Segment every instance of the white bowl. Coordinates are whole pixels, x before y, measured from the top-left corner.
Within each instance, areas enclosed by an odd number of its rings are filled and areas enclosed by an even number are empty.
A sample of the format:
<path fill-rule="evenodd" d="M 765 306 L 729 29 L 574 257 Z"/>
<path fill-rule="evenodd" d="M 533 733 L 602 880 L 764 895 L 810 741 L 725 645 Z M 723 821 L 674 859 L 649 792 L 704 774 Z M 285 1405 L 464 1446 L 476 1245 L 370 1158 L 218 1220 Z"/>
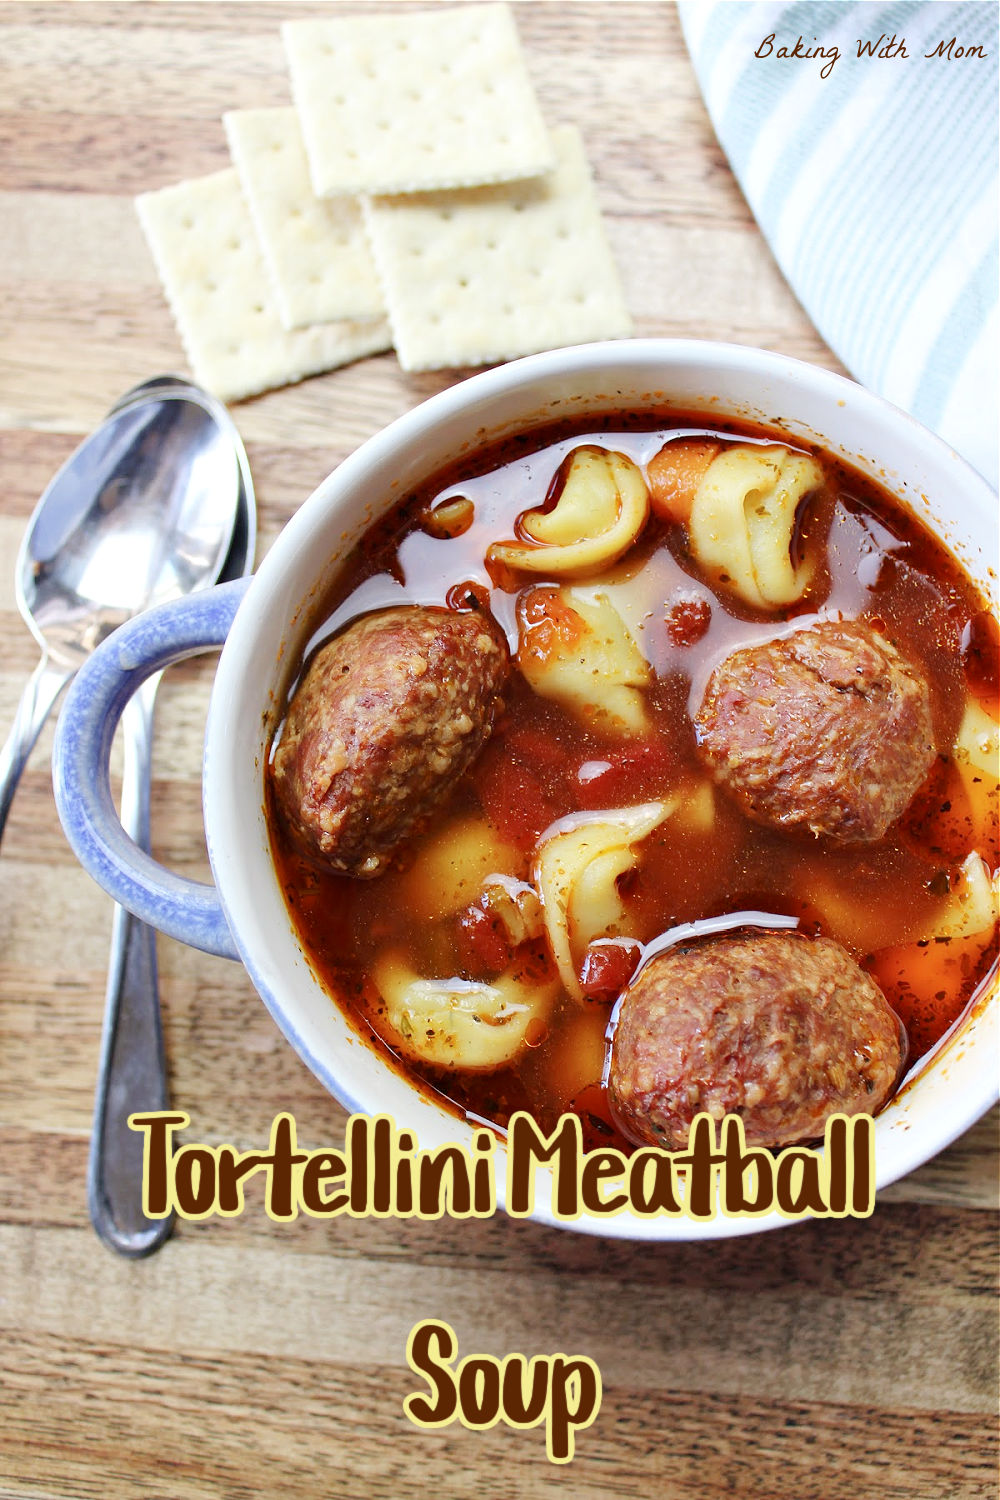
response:
<path fill-rule="evenodd" d="M 948 447 L 904 414 L 841 376 L 752 348 L 687 341 L 647 340 L 583 346 L 527 358 L 472 378 L 427 401 L 366 443 L 322 483 L 280 534 L 237 609 L 218 667 L 207 726 L 203 800 L 209 852 L 224 915 L 239 955 L 279 1027 L 319 1079 L 351 1112 L 386 1115 L 416 1131 L 421 1147 L 471 1141 L 471 1127 L 421 1094 L 361 1039 L 317 979 L 291 924 L 272 861 L 263 803 L 263 768 L 290 653 L 302 646 L 312 601 L 323 593 L 345 552 L 375 516 L 464 452 L 511 432 L 581 413 L 670 406 L 774 424 L 847 460 L 902 499 L 943 538 L 988 599 L 996 592 L 997 500 L 982 479 Z M 914 1071 L 875 1124 L 876 1186 L 883 1187 L 926 1161 L 970 1126 L 997 1099 L 998 1004 L 995 986 Z M 234 951 L 212 913 L 214 895 L 187 882 L 169 882 L 106 825 L 92 838 L 94 818 L 70 805 L 88 794 L 72 774 L 59 794 L 69 835 L 86 865 L 115 897 L 170 933 L 216 951 Z M 571 1227 L 608 1236 L 650 1240 L 700 1240 L 754 1232 L 788 1222 L 775 1213 L 760 1219 L 642 1219 L 627 1213 L 613 1218 L 580 1218 Z M 164 612 L 157 652 L 139 643 L 130 647 L 130 687 L 155 666 L 200 644 L 190 618 L 171 645 L 170 612 Z M 545 1180 L 540 1183 L 533 1217 L 555 1224 Z M 57 750 L 57 785 L 76 754 L 79 747 L 68 743 Z M 73 740 L 73 713 L 59 731 Z M 192 911 L 198 904 L 200 928 L 192 933 Z M 120 688 L 111 710 L 129 693 Z"/>

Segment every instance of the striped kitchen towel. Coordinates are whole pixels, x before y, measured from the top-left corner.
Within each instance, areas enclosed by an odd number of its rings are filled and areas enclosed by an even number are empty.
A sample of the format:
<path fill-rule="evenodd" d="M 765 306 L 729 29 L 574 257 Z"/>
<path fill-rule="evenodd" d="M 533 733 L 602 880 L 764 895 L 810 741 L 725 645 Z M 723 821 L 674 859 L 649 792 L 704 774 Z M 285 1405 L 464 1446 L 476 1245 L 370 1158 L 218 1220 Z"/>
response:
<path fill-rule="evenodd" d="M 935 430 L 996 485 L 998 389 L 998 7 L 992 3 L 746 3 L 742 0 L 679 0 L 685 38 L 715 130 L 759 224 L 785 276 L 824 339 L 855 377 Z"/>

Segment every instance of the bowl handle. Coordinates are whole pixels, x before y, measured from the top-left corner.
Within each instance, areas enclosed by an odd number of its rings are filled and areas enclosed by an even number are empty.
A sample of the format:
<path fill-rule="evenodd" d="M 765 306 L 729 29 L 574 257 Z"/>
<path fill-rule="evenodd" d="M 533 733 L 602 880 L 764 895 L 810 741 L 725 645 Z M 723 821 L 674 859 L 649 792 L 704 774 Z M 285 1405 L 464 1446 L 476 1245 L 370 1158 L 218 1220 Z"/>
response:
<path fill-rule="evenodd" d="M 240 958 L 215 887 L 174 874 L 141 850 L 123 830 L 111 797 L 109 763 L 113 737 L 125 705 L 146 678 L 174 662 L 223 645 L 250 580 L 239 579 L 154 608 L 119 627 L 84 664 L 71 687 L 60 716 L 53 753 L 53 781 L 58 811 L 67 839 L 84 868 L 119 903 L 143 921 L 170 936 L 213 955 Z"/>

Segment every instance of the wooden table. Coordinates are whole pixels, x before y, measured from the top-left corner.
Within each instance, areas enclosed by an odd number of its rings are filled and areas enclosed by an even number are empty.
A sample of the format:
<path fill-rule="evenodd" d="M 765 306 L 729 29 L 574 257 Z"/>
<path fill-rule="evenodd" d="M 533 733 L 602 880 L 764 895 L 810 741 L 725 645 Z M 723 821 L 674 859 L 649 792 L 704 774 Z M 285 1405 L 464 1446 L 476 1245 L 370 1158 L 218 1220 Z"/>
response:
<path fill-rule="evenodd" d="M 809 1224 L 707 1248 L 639 1248 L 513 1222 L 268 1221 L 254 1193 L 242 1218 L 181 1225 L 169 1245 L 146 1262 L 120 1262 L 97 1242 L 86 1218 L 85 1171 L 111 915 L 109 902 L 73 862 L 54 814 L 47 730 L 15 801 L 0 860 L 0 1497 L 15 1497 L 458 1497 L 623 1496 L 851 1500 L 862 1495 L 950 1500 L 995 1494 L 997 1144 L 994 1114 L 931 1164 L 885 1193 L 870 1221 Z M 183 358 L 132 209 L 132 194 L 227 165 L 222 110 L 288 102 L 278 22 L 323 6 L 248 4 L 0 5 L 0 287 L 7 314 L 0 360 L 0 727 L 8 724 L 36 651 L 15 610 L 11 573 L 22 526 L 49 476 L 122 391 Z M 639 333 L 733 338 L 837 367 L 773 265 L 712 134 L 670 5 L 532 3 L 515 10 L 546 118 L 581 125 Z M 276 1111 L 291 1110 L 307 1145 L 335 1144 L 345 1117 L 281 1038 L 240 968 L 160 940 L 162 998 L 174 1101 L 190 1113 L 197 1140 L 262 1145 Z M 403 1360 L 409 1328 L 431 1315 L 452 1321 L 463 1352 L 586 1352 L 601 1366 L 605 1404 L 567 1470 L 548 1465 L 540 1431 L 420 1432 L 403 1417 L 402 1398 L 419 1384 Z M 258 487 L 263 547 L 329 469 L 367 437 L 455 376 L 406 377 L 388 355 L 235 408 Z M 171 671 L 161 694 L 154 790 L 154 843 L 159 856 L 185 873 L 205 872 L 198 792 L 200 735 L 213 668 L 203 661 Z"/>

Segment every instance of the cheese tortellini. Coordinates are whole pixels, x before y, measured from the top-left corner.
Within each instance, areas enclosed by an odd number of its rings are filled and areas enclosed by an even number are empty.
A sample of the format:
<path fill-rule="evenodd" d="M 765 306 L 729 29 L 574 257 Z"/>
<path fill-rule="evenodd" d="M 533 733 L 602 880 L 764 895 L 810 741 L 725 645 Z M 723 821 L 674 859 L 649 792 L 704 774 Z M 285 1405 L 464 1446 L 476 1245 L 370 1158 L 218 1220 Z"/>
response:
<path fill-rule="evenodd" d="M 536 693 L 559 703 L 587 725 L 618 733 L 641 733 L 649 728 L 643 690 L 651 684 L 651 669 L 606 593 L 588 597 L 573 589 L 539 588 L 523 598 L 520 605 L 518 663 L 523 674 Z"/>
<path fill-rule="evenodd" d="M 971 820 L 972 841 L 976 848 L 988 848 L 994 836 L 998 790 L 1000 786 L 1000 729 L 990 714 L 975 700 L 971 698 L 967 702 L 952 753 L 952 760 L 957 770 L 967 797 L 966 814 Z"/>
<path fill-rule="evenodd" d="M 954 758 L 962 774 L 969 776 L 981 775 L 995 782 L 1000 774 L 1000 728 L 995 721 L 978 702 L 970 698 L 966 706 L 955 743 Z"/>
<path fill-rule="evenodd" d="M 541 843 L 536 860 L 536 884 L 541 897 L 548 941 L 563 985 L 569 995 L 578 1001 L 584 999 L 577 966 L 587 946 L 597 937 L 626 936 L 627 914 L 615 882 L 636 863 L 636 846 L 673 812 L 673 800 L 652 802 L 629 808 L 573 816 Z"/>
<path fill-rule="evenodd" d="M 779 446 L 731 445 L 713 459 L 697 486 L 690 515 L 689 538 L 694 557 L 703 569 L 749 605 L 764 610 L 792 604 L 801 597 L 813 574 L 813 561 L 809 558 L 795 562 L 792 553 L 798 510 L 806 496 L 822 484 L 822 471 L 813 459 Z"/>
<path fill-rule="evenodd" d="M 469 816 L 447 826 L 423 845 L 416 860 L 401 879 L 402 897 L 408 908 L 422 921 L 433 921 L 458 912 L 478 897 L 488 877 L 519 876 L 527 872 L 527 859 L 511 844 L 500 837 L 484 819 Z"/>
<path fill-rule="evenodd" d="M 372 978 L 384 1001 L 386 1019 L 400 1050 L 415 1060 L 441 1067 L 486 1072 L 507 1066 L 527 1043 L 533 1021 L 543 1027 L 555 993 L 555 984 L 536 975 L 506 972 L 491 983 L 463 980 L 459 978 L 429 979 L 419 977 L 399 954 L 387 952 L 376 961 Z"/>
<path fill-rule="evenodd" d="M 945 906 L 931 930 L 924 934 L 925 940 L 937 940 L 949 938 L 970 938 L 991 933 L 997 920 L 998 908 L 998 877 L 991 878 L 989 868 L 979 854 L 974 852 L 969 854 L 954 876 Z"/>
<path fill-rule="evenodd" d="M 568 460 L 563 487 L 552 510 L 532 510 L 520 517 L 519 526 L 527 541 L 493 544 L 486 559 L 516 569 L 559 577 L 578 577 L 593 573 L 617 560 L 637 538 L 649 515 L 649 491 L 640 469 L 625 454 L 585 444 L 573 451 Z"/>

